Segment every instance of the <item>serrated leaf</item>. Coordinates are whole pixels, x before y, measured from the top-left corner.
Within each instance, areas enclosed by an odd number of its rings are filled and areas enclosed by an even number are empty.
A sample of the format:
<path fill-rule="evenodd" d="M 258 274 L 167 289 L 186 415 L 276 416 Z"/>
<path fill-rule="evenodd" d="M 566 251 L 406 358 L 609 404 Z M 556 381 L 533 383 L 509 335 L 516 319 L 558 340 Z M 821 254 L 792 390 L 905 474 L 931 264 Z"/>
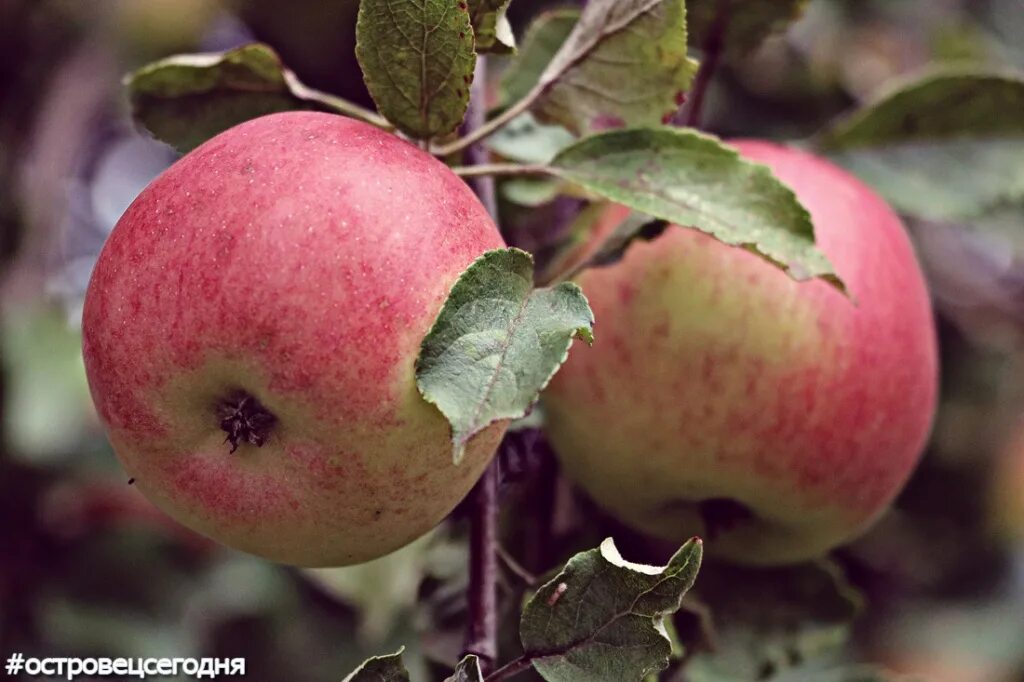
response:
<path fill-rule="evenodd" d="M 461 0 L 361 0 L 356 27 L 357 42 L 356 52 L 366 85 L 379 111 L 400 130 L 415 138 L 427 139 L 453 131 L 461 122 L 467 109 L 476 56 L 468 6 Z"/>
<path fill-rule="evenodd" d="M 927 219 L 944 220 L 968 219 L 999 205 L 1024 199 L 1024 115 L 1024 76 L 948 69 L 900 83 L 868 105 L 821 134 L 818 141 L 833 159 L 873 186 L 900 211 Z"/>
<path fill-rule="evenodd" d="M 492 52 L 506 54 L 515 51 L 515 43 L 505 14 L 511 0 L 468 0 L 470 17 L 475 37 L 475 47 L 477 52 L 483 53 Z"/>
<path fill-rule="evenodd" d="M 511 104 L 525 97 L 538 83 L 542 73 L 565 42 L 579 18 L 580 12 L 575 9 L 559 9 L 545 12 L 536 17 L 528 28 L 516 57 L 510 64 L 502 76 L 501 85 L 502 100 L 506 104 Z"/>
<path fill-rule="evenodd" d="M 542 73 L 537 86 L 543 93 L 533 106 L 533 111 L 542 120 L 560 123 L 574 132 L 581 133 L 629 125 L 653 125 L 661 122 L 678 108 L 679 98 L 689 87 L 696 70 L 696 63 L 687 56 L 685 0 L 591 0 L 585 7 L 569 36 Z"/>
<path fill-rule="evenodd" d="M 799 19 L 807 4 L 807 0 L 688 0 L 687 7 L 691 46 L 701 47 L 707 44 L 708 36 L 720 12 L 724 12 L 723 22 L 725 27 L 722 43 L 727 52 L 738 57 L 744 55 L 760 45 L 765 38 L 772 34 L 783 30 L 791 23 Z"/>
<path fill-rule="evenodd" d="M 637 682 L 667 666 L 673 648 L 664 628 L 663 618 L 678 609 L 682 598 L 695 581 L 702 557 L 702 545 L 699 539 L 688 541 L 663 568 L 629 563 L 620 556 L 610 537 L 600 547 L 575 555 L 557 576 L 540 588 L 527 602 L 522 613 L 520 632 L 525 654 L 542 677 L 549 682 L 603 682 L 607 680 Z"/>
<path fill-rule="evenodd" d="M 444 682 L 483 682 L 483 676 L 478 657 L 474 655 L 467 655 L 458 663 L 452 676 L 448 677 Z"/>
<path fill-rule="evenodd" d="M 834 565 L 825 561 L 781 568 L 759 569 L 717 565 L 704 572 L 696 597 L 711 615 L 711 650 L 702 650 L 694 654 L 687 668 L 689 678 L 696 682 L 716 682 L 723 679 L 759 679 L 791 670 L 797 675 L 801 668 L 816 666 L 815 658 L 835 652 L 846 640 L 851 622 L 862 607 L 861 599 Z"/>
<path fill-rule="evenodd" d="M 402 662 L 403 647 L 397 653 L 369 658 L 354 671 L 344 678 L 343 682 L 410 682 L 410 677 Z"/>
<path fill-rule="evenodd" d="M 125 78 L 134 118 L 157 138 L 184 152 L 225 130 L 244 121 L 275 112 L 300 109 L 313 109 L 353 115 L 355 106 L 303 86 L 294 75 L 283 66 L 277 54 L 267 45 L 255 43 L 223 52 L 177 55 L 148 64 Z"/>
<path fill-rule="evenodd" d="M 533 259 L 528 253 L 514 248 L 488 251 L 467 268 L 452 289 L 430 332 L 424 338 L 416 365 L 417 385 L 424 398 L 438 407 L 452 425 L 453 459 L 459 463 L 470 438 L 497 420 L 522 418 L 566 358 L 574 336 L 592 342 L 593 315 L 581 290 L 575 284 L 563 283 L 551 288 L 533 288 Z"/>
<path fill-rule="evenodd" d="M 815 246 L 811 217 L 790 189 L 777 179 L 767 167 L 742 159 L 735 150 L 715 138 L 689 129 L 663 128 L 612 131 L 586 138 L 560 152 L 551 162 L 548 171 L 603 197 L 664 220 L 703 231 L 724 243 L 747 248 L 779 266 L 797 281 L 818 277 L 845 289 L 825 256 Z"/>

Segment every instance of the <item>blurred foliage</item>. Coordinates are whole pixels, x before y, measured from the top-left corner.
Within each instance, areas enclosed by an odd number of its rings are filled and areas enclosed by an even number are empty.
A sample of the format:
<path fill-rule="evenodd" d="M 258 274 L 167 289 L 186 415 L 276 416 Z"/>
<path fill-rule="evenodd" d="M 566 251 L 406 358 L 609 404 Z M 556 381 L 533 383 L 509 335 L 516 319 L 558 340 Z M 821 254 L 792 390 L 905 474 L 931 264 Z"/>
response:
<path fill-rule="evenodd" d="M 270 43 L 304 83 L 369 105 L 354 56 L 355 1 L 278 3 L 267 0 L 177 0 L 83 3 L 70 0 L 5 0 L 0 6 L 0 650 L 36 655 L 246 656 L 248 677 L 257 680 L 338 680 L 368 656 L 407 647 L 403 659 L 414 680 L 448 675 L 461 650 L 466 576 L 460 512 L 446 528 L 392 556 L 359 568 L 306 572 L 280 567 L 212 545 L 167 519 L 128 485 L 99 430 L 83 380 L 76 317 L 85 275 L 124 200 L 169 159 L 169 152 L 133 133 L 116 87 L 123 72 L 181 50 L 225 50 L 255 38 Z M 914 221 L 910 225 L 933 289 L 940 322 L 943 393 L 931 446 L 897 506 L 865 537 L 838 552 L 833 560 L 865 602 L 852 626 L 853 642 L 787 677 L 760 668 L 757 679 L 875 679 L 840 666 L 855 659 L 939 682 L 1021 682 L 1024 678 L 1024 269 L 1024 208 L 1009 204 L 974 220 L 947 223 Z M 715 134 L 805 139 L 893 78 L 934 62 L 1024 68 L 1024 9 L 1019 0 L 811 0 L 797 23 L 745 55 L 727 55 L 707 97 L 704 119 Z M 505 561 L 501 579 L 503 658 L 518 654 L 517 611 L 525 595 L 574 551 L 589 549 L 611 534 L 627 558 L 663 565 L 671 550 L 627 531 L 564 485 L 538 432 L 526 428 L 508 440 L 502 453 Z M 783 623 L 754 656 L 720 605 L 710 564 L 706 586 L 698 579 L 693 609 L 675 620 L 684 656 L 704 657 L 703 636 L 716 631 L 738 666 L 786 660 L 799 637 Z M 542 256 L 555 250 L 581 203 L 522 183 L 505 187 L 501 217 L 510 241 Z M 817 583 L 824 635 L 848 605 L 828 584 Z M 508 13 L 521 39 L 530 18 L 555 3 L 515 0 Z M 532 155 L 550 155 L 552 142 L 540 140 Z M 751 601 L 762 576 L 743 582 Z"/>

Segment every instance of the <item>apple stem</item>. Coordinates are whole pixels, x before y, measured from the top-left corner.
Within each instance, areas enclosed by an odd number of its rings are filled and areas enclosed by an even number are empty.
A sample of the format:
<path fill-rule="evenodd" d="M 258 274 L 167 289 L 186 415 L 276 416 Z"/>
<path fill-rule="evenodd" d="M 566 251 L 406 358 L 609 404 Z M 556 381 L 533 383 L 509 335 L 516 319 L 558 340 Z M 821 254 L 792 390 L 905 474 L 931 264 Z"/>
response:
<path fill-rule="evenodd" d="M 495 163 L 484 163 L 475 165 L 451 167 L 453 172 L 463 178 L 473 178 L 485 175 L 495 176 L 500 175 L 506 176 L 513 175 L 536 175 L 550 173 L 551 169 L 546 166 L 538 164 Z"/>
<path fill-rule="evenodd" d="M 728 2 L 720 0 L 714 17 L 708 31 L 705 42 L 702 46 L 703 58 L 699 67 L 689 94 L 688 110 L 684 119 L 684 125 L 695 128 L 700 126 L 700 120 L 706 92 L 719 63 L 724 46 L 724 39 L 728 24 Z"/>
<path fill-rule="evenodd" d="M 498 458 L 494 457 L 471 492 L 470 507 L 470 543 L 467 629 L 465 636 L 465 653 L 478 655 L 483 673 L 487 674 L 492 669 L 497 658 L 497 581 L 499 569 L 497 547 L 498 481 Z M 463 127 L 463 134 L 470 133 L 484 125 L 486 114 L 486 56 L 478 55 L 469 106 Z M 497 206 L 494 177 L 489 176 L 477 176 L 466 179 L 490 215 L 497 220 Z M 480 165 L 489 163 L 489 153 L 482 143 L 477 142 L 465 148 L 464 163 L 468 166 Z"/>

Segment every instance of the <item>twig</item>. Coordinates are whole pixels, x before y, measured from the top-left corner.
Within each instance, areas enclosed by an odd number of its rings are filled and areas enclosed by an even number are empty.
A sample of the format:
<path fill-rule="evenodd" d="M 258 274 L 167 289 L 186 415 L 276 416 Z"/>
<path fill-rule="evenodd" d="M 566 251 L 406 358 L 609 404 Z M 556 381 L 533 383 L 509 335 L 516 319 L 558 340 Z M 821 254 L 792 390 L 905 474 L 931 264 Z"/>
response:
<path fill-rule="evenodd" d="M 498 561 L 497 554 L 498 460 L 495 456 L 472 491 L 468 599 L 468 618 L 465 642 L 465 652 L 479 656 L 481 668 L 485 674 L 492 669 L 497 657 L 497 593 Z M 479 55 L 477 62 L 470 103 L 464 125 L 464 130 L 469 136 L 483 124 L 486 112 L 486 57 Z M 484 206 L 493 217 L 497 218 L 497 208 L 494 177 L 489 175 L 472 176 L 469 182 Z M 478 143 L 465 149 L 464 160 L 470 167 L 489 162 L 487 149 Z"/>
<path fill-rule="evenodd" d="M 532 658 L 524 655 L 514 659 L 491 674 L 485 677 L 485 682 L 497 682 L 508 678 L 523 672 L 531 666 L 532 662 Z"/>
<path fill-rule="evenodd" d="M 510 571 L 518 577 L 525 583 L 527 587 L 532 587 L 537 584 L 538 578 L 521 565 L 502 545 L 497 544 L 496 548 L 498 556 Z"/>
<path fill-rule="evenodd" d="M 685 120 L 685 125 L 691 127 L 699 126 L 706 91 L 718 66 L 724 46 L 724 39 L 728 24 L 728 10 L 729 0 L 719 0 L 715 16 L 709 27 L 705 42 L 702 46 L 703 59 L 698 70 L 690 92 L 689 107 Z"/>
<path fill-rule="evenodd" d="M 477 165 L 452 167 L 452 170 L 455 174 L 465 178 L 472 178 L 490 175 L 534 175 L 549 172 L 546 166 L 535 164 L 495 163 L 484 163 Z"/>
<path fill-rule="evenodd" d="M 462 151 L 489 136 L 518 116 L 528 110 L 547 88 L 543 85 L 537 85 L 528 94 L 493 119 L 486 120 L 479 126 L 466 131 L 463 136 L 447 144 L 432 149 L 434 154 L 443 157 Z M 479 66 L 477 71 L 479 77 Z"/>
<path fill-rule="evenodd" d="M 317 102 L 347 116 L 358 119 L 382 129 L 390 131 L 395 127 L 385 118 L 379 114 L 354 103 L 339 97 L 310 87 L 299 81 L 292 72 L 286 70 L 284 76 L 287 84 L 292 92 L 301 99 Z"/>
<path fill-rule="evenodd" d="M 488 467 L 472 491 L 468 600 L 468 619 L 464 649 L 466 654 L 474 654 L 480 658 L 481 668 L 486 672 L 492 668 L 497 657 L 497 584 L 498 566 L 496 549 L 497 539 L 497 496 L 498 484 L 497 458 Z"/>

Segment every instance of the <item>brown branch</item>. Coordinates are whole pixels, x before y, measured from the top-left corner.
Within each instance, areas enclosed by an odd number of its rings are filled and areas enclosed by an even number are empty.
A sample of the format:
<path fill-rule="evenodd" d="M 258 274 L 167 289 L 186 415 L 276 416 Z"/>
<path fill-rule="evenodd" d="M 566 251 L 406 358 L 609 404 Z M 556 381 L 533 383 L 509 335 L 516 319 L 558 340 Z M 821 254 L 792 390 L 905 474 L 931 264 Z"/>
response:
<path fill-rule="evenodd" d="M 685 119 L 685 125 L 691 127 L 699 127 L 706 92 L 720 61 L 724 45 L 725 36 L 728 25 L 728 0 L 719 0 L 715 16 L 709 27 L 705 42 L 702 46 L 703 57 L 692 87 L 688 104 L 688 109 Z"/>
<path fill-rule="evenodd" d="M 498 461 L 495 456 L 471 492 L 471 516 L 467 628 L 465 638 L 465 653 L 478 656 L 482 670 L 485 674 L 492 669 L 497 657 L 497 592 L 498 562 L 497 549 L 498 477 Z M 469 107 L 462 132 L 470 134 L 484 124 L 486 112 L 486 58 L 481 54 L 477 60 Z M 497 207 L 494 178 L 488 174 L 468 178 L 468 182 L 492 217 L 497 218 Z M 468 167 L 487 164 L 489 160 L 489 153 L 481 143 L 475 143 L 465 149 L 464 160 Z"/>

